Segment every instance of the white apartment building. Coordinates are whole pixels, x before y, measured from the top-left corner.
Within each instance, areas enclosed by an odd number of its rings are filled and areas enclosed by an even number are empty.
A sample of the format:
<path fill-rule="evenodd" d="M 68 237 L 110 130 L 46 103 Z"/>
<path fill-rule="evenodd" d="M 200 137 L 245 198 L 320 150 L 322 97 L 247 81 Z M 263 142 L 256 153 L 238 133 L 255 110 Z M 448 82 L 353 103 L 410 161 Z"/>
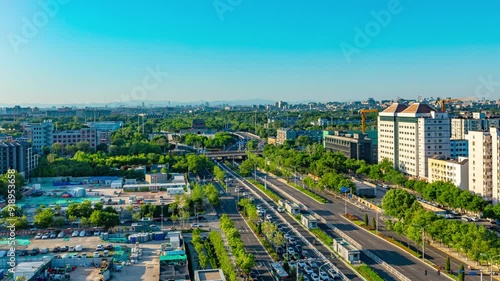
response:
<path fill-rule="evenodd" d="M 500 130 L 497 128 L 490 128 L 488 132 L 476 131 L 469 131 L 467 136 L 469 143 L 469 191 L 481 196 L 487 200 L 491 200 L 493 204 L 497 204 L 500 199 L 500 180 L 499 176 L 500 168 Z"/>
<path fill-rule="evenodd" d="M 32 142 L 33 151 L 41 155 L 43 147 L 51 147 L 53 143 L 53 136 L 54 126 L 51 120 L 45 120 L 41 123 L 28 123 L 23 125 L 27 136 L 29 141 Z"/>
<path fill-rule="evenodd" d="M 397 103 L 394 103 L 384 111 L 379 113 L 378 122 L 379 129 L 378 138 L 379 143 L 378 148 L 378 160 L 387 159 L 393 163 L 395 167 L 404 173 L 419 178 L 427 178 L 428 174 L 428 159 L 436 155 L 440 155 L 446 157 L 450 157 L 450 120 L 447 113 L 438 111 L 427 104 L 421 103 L 414 103 L 408 106 Z"/>
<path fill-rule="evenodd" d="M 435 155 L 434 157 L 428 159 L 429 175 L 428 179 L 430 183 L 437 181 L 451 182 L 458 187 L 464 190 L 468 190 L 469 179 L 469 166 L 468 159 L 464 157 L 461 157 L 457 159 L 447 159 L 439 155 Z"/>

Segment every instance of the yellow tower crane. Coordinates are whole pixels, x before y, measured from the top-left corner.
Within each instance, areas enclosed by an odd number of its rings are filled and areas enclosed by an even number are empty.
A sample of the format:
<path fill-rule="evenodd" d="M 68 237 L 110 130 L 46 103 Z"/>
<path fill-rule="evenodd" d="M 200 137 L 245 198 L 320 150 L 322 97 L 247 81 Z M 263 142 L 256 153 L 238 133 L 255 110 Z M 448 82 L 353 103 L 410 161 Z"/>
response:
<path fill-rule="evenodd" d="M 440 107 L 440 110 L 444 112 L 445 110 L 445 104 L 447 103 L 458 102 L 473 101 L 478 99 L 476 98 L 450 98 L 446 99 L 440 99 L 435 102 L 435 105 Z"/>

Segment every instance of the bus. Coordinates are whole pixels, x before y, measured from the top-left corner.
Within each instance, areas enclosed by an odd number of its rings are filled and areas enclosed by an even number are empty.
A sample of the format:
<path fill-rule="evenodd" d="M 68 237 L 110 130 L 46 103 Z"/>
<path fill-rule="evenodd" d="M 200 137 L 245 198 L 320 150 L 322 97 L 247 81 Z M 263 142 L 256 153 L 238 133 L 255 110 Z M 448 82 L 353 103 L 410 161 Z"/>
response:
<path fill-rule="evenodd" d="M 281 264 L 277 262 L 273 262 L 272 264 L 271 262 L 271 270 L 272 276 L 275 281 L 291 281 L 293 278 L 290 277 Z"/>

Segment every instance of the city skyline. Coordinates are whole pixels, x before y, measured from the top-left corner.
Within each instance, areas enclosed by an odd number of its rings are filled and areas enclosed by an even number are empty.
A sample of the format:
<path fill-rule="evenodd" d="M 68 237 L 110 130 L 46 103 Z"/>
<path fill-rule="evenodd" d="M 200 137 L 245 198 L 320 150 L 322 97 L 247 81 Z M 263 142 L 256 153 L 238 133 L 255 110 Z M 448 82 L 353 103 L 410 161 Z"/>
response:
<path fill-rule="evenodd" d="M 500 56 L 496 53 L 500 40 L 496 34 L 500 20 L 493 15 L 500 5 L 491 1 L 482 3 L 481 7 L 458 3 L 451 5 L 426 1 L 386 1 L 375 3 L 319 1 L 313 5 L 304 1 L 289 1 L 286 6 L 279 2 L 218 0 L 201 3 L 194 1 L 154 1 L 147 6 L 137 1 L 127 1 L 127 5 L 89 1 L 46 0 L 32 3 L 8 1 L 0 3 L 0 31 L 4 36 L 0 48 L 0 58 L 4 67 L 0 68 L 0 104 L 67 104 L 169 102 L 227 101 L 257 99 L 296 102 L 308 100 L 325 101 L 344 101 L 365 100 L 371 96 L 377 100 L 386 99 L 428 97 L 471 97 L 497 99 L 500 87 L 500 74 L 496 68 Z"/>

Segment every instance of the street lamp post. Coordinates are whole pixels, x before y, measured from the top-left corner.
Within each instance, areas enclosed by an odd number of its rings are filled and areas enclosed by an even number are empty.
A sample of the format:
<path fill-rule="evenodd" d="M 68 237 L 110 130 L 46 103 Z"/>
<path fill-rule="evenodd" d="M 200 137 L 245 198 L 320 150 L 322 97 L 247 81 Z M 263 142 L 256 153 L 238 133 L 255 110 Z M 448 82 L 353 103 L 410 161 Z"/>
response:
<path fill-rule="evenodd" d="M 500 256 L 500 255 L 498 255 L 490 257 L 486 254 L 482 253 L 480 253 L 480 257 L 481 256 L 489 257 L 490 259 L 490 281 L 494 280 L 493 279 L 493 267 L 492 269 L 493 263 L 493 258 L 498 257 Z M 482 270 L 481 273 L 482 275 Z"/>
<path fill-rule="evenodd" d="M 265 182 L 265 190 L 267 190 L 267 175 L 264 176 Z"/>
<path fill-rule="evenodd" d="M 163 201 L 161 204 L 161 229 L 163 229 L 164 217 L 163 211 L 164 203 Z"/>
<path fill-rule="evenodd" d="M 422 260 L 426 261 L 425 260 L 425 227 L 427 226 L 413 225 L 419 227 L 422 229 Z"/>

